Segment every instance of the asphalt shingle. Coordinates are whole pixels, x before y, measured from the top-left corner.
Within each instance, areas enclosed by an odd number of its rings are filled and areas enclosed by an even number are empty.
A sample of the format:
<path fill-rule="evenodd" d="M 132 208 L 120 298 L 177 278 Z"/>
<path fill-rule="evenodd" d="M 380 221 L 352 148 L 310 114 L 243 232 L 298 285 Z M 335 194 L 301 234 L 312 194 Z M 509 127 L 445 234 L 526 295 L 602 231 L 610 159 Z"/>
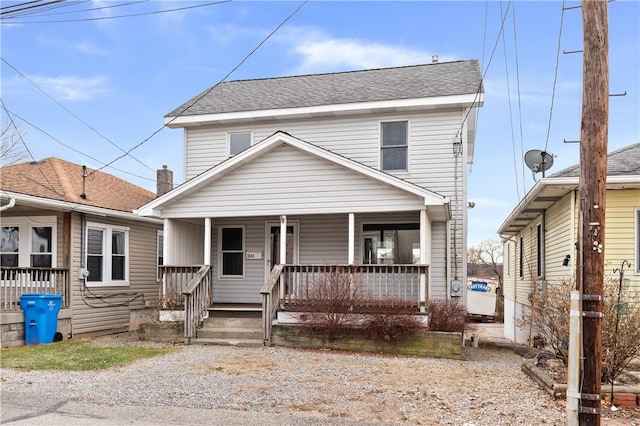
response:
<path fill-rule="evenodd" d="M 640 175 L 640 142 L 611 152 L 607 155 L 607 176 L 625 176 Z M 580 177 L 580 164 L 576 164 L 549 176 L 550 178 L 569 177 Z"/>

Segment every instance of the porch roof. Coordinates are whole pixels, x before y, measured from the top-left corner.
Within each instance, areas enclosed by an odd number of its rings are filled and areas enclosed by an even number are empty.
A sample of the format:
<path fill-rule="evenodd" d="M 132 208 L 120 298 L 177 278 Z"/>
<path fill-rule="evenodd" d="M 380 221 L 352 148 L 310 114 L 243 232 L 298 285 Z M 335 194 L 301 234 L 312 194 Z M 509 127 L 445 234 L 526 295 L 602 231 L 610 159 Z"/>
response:
<path fill-rule="evenodd" d="M 289 214 L 334 213 L 348 213 L 419 210 L 426 207 L 432 220 L 445 220 L 450 217 L 449 199 L 443 196 L 402 179 L 352 160 L 296 138 L 284 132 L 278 132 L 246 150 L 186 182 L 138 209 L 136 213 L 142 216 L 156 216 L 164 218 L 232 217 Z"/>

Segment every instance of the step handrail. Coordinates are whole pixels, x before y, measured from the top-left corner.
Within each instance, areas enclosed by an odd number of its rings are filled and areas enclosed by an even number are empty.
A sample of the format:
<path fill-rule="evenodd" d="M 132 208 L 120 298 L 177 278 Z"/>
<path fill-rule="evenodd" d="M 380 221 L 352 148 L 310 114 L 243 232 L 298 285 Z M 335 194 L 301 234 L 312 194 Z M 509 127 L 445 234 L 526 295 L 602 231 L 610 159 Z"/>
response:
<path fill-rule="evenodd" d="M 196 330 L 206 317 L 210 303 L 210 292 L 212 280 L 212 269 L 210 265 L 203 265 L 190 281 L 182 293 L 184 300 L 184 310 L 185 314 L 184 331 L 185 343 L 190 344 L 192 338 L 196 338 Z"/>
<path fill-rule="evenodd" d="M 270 345 L 271 341 L 271 327 L 280 303 L 280 279 L 284 267 L 283 263 L 278 265 L 274 266 L 269 277 L 263 286 L 260 292 L 262 296 L 262 310 L 263 332 L 263 344 L 266 346 Z"/>

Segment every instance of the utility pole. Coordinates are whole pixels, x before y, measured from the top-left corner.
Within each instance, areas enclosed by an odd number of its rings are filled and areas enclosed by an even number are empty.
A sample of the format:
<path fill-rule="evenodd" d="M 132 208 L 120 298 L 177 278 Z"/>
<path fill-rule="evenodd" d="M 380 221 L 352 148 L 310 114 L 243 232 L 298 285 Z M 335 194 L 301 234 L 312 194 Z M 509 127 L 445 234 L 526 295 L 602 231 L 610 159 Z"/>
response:
<path fill-rule="evenodd" d="M 582 283 L 583 363 L 583 379 L 579 412 L 579 425 L 601 425 L 601 411 L 602 311 L 603 303 L 604 253 L 606 193 L 608 126 L 609 77 L 608 54 L 608 23 L 607 0 L 582 0 L 583 30 L 584 38 L 583 75 L 583 98 L 580 147 L 580 213 L 581 221 L 579 235 L 581 246 Z"/>

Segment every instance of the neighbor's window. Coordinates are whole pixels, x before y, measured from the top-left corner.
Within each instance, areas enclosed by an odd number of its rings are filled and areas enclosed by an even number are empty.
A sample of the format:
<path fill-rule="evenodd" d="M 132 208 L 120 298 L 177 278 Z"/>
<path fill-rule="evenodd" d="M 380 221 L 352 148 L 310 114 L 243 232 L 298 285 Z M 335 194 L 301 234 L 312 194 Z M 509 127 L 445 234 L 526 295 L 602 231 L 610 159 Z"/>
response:
<path fill-rule="evenodd" d="M 386 171 L 395 170 L 407 170 L 408 144 L 408 121 L 397 121 L 395 122 L 385 122 L 381 123 L 381 169 Z"/>
<path fill-rule="evenodd" d="M 363 224 L 363 256 L 362 260 L 363 264 L 416 264 L 420 262 L 420 244 L 419 223 L 409 223 L 407 224 Z"/>
<path fill-rule="evenodd" d="M 536 258 L 537 256 L 536 272 L 538 277 L 542 277 L 543 273 L 543 238 L 542 225 L 538 224 L 536 228 Z"/>
<path fill-rule="evenodd" d="M 244 227 L 222 227 L 220 230 L 221 238 L 220 249 L 220 269 L 222 277 L 242 277 L 244 274 Z"/>
<path fill-rule="evenodd" d="M 229 133 L 229 156 L 233 156 L 243 151 L 251 146 L 252 138 L 252 132 L 239 132 L 237 133 Z"/>
<path fill-rule="evenodd" d="M 3 225 L 0 229 L 0 266 L 9 267 L 41 267 L 52 268 L 55 264 L 56 216 L 34 216 L 32 217 L 13 217 L 3 218 Z"/>
<path fill-rule="evenodd" d="M 519 239 L 519 277 L 522 278 L 524 277 L 524 251 L 523 238 L 522 235 Z"/>
<path fill-rule="evenodd" d="M 86 260 L 89 273 L 87 280 L 88 283 L 104 285 L 128 285 L 128 258 L 129 232 L 128 228 L 114 227 L 109 225 L 97 224 L 88 224 L 87 231 L 87 245 Z"/>

